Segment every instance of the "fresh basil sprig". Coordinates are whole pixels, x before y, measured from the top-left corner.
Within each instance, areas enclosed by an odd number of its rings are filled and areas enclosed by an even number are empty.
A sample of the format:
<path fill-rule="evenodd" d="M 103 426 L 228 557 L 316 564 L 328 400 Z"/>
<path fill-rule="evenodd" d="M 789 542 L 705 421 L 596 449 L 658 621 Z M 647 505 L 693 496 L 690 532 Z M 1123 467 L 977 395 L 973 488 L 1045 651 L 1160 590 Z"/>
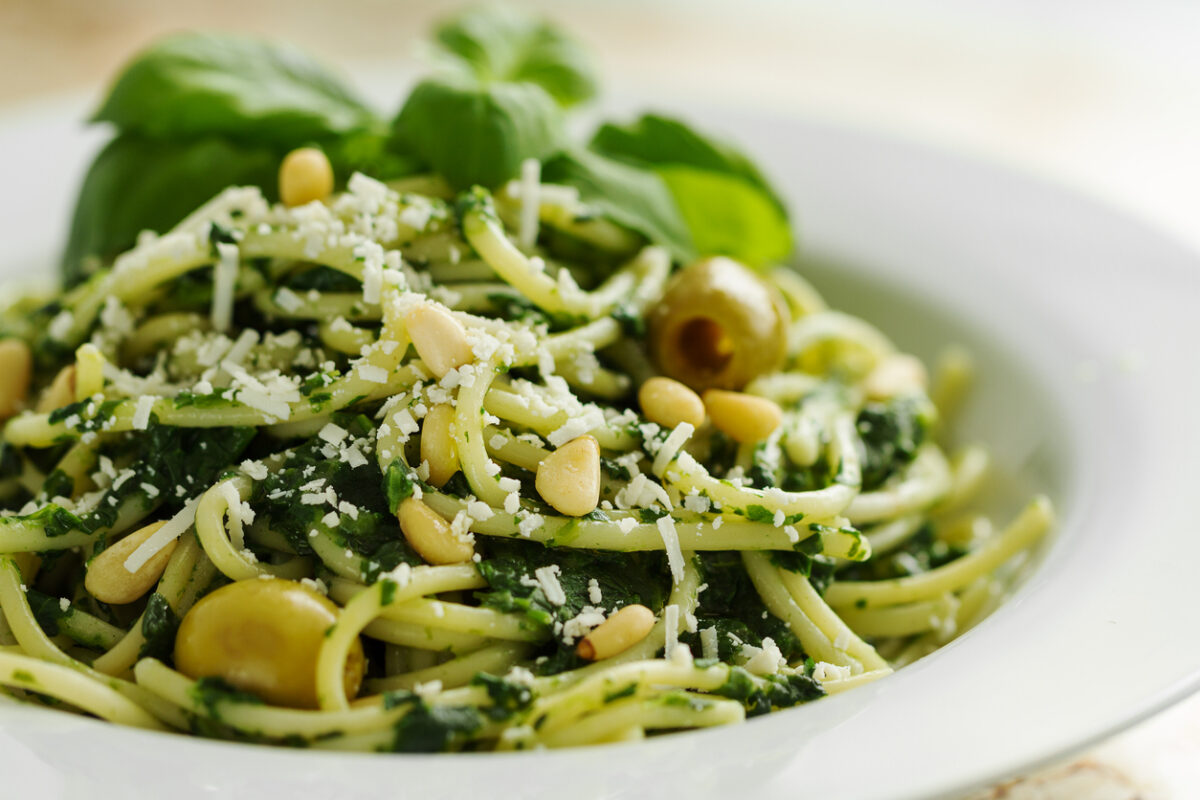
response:
<path fill-rule="evenodd" d="M 63 262 L 64 276 L 70 284 L 85 276 L 81 267 L 85 256 L 114 254 L 131 245 L 142 230 L 164 231 L 226 187 L 238 184 L 267 184 L 274 180 L 280 158 L 271 148 L 251 146 L 212 136 L 176 141 L 151 139 L 128 133 L 111 141 L 93 161 L 79 194 Z"/>
<path fill-rule="evenodd" d="M 651 113 L 628 125 L 604 124 L 592 138 L 591 148 L 600 153 L 653 171 L 666 183 L 691 234 L 693 247 L 699 254 L 725 254 L 756 266 L 777 262 L 791 254 L 793 241 L 786 208 L 779 196 L 749 158 L 730 145 L 706 137 L 680 121 Z"/>
<path fill-rule="evenodd" d="M 413 160 L 395 151 L 386 121 L 366 106 L 340 78 L 294 46 L 229 35 L 192 33 L 169 36 L 136 55 L 120 74 L 92 120 L 114 124 L 117 134 L 92 162 L 78 197 L 61 266 L 65 284 L 72 285 L 86 278 L 90 259 L 106 259 L 133 245 L 141 230 L 164 231 L 228 185 L 257 185 L 274 197 L 278 165 L 286 153 L 296 147 L 313 144 L 325 149 L 341 178 L 356 169 L 384 178 L 406 174 L 416 168 Z"/>
<path fill-rule="evenodd" d="M 495 187 L 516 176 L 523 161 L 529 158 L 546 159 L 566 146 L 565 128 L 561 109 L 544 89 L 532 83 L 483 82 L 457 77 L 429 79 L 416 86 L 395 121 L 396 139 L 402 149 L 409 149 L 458 190 L 477 184 L 487 187 Z"/>
<path fill-rule="evenodd" d="M 630 229 L 667 248 L 675 260 L 688 261 L 696 256 L 692 235 L 669 189 L 662 179 L 653 172 L 611 159 L 587 150 L 581 149 L 559 155 L 543 165 L 542 175 L 546 181 L 574 186 L 580 192 L 580 199 L 617 224 Z"/>
<path fill-rule="evenodd" d="M 609 220 L 667 248 L 679 262 L 710 254 L 727 254 L 758 267 L 787 257 L 793 247 L 787 212 L 777 193 L 745 154 L 670 118 L 649 114 L 629 125 L 602 125 L 586 149 L 569 141 L 565 111 L 595 95 L 595 74 L 586 51 L 571 38 L 541 18 L 493 7 L 469 10 L 438 26 L 434 36 L 441 55 L 439 72 L 417 84 L 390 125 L 329 70 L 294 47 L 242 37 L 213 34 L 183 34 L 163 39 L 136 56 L 119 76 L 93 119 L 115 125 L 116 136 L 94 161 L 80 192 L 62 265 L 67 284 L 83 281 L 92 258 L 104 260 L 133 245 L 140 230 L 164 231 L 229 184 L 255 184 L 274 197 L 277 165 L 292 148 L 315 144 L 327 153 L 341 181 L 357 170 L 383 181 L 422 170 L 438 173 L 456 188 L 496 187 L 517 176 L 526 158 L 541 160 L 544 179 L 577 187 L 583 200 Z"/>
<path fill-rule="evenodd" d="M 435 40 L 454 65 L 463 69 L 481 82 L 533 83 L 543 88 L 559 105 L 566 108 L 591 99 L 596 93 L 596 72 L 588 50 L 572 37 L 542 18 L 510 8 L 487 6 L 468 10 L 438 26 L 434 33 Z"/>
<path fill-rule="evenodd" d="M 264 144 L 290 145 L 379 126 L 378 117 L 336 75 L 302 51 L 290 45 L 237 36 L 202 33 L 189 33 L 163 38 L 136 56 L 118 77 L 105 101 L 93 116 L 93 121 L 113 123 L 119 130 L 161 139 L 220 134 Z"/>

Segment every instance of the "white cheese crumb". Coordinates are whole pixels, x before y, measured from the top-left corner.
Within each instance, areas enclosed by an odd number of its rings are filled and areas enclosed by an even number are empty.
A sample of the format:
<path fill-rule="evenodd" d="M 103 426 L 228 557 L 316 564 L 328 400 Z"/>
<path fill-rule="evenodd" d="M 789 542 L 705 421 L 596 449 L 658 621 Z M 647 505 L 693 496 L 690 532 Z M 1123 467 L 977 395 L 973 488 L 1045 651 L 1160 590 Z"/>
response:
<path fill-rule="evenodd" d="M 269 472 L 266 466 L 262 462 L 250 460 L 242 461 L 240 466 L 242 470 L 246 475 L 254 480 L 259 481 L 265 480 L 268 476 Z"/>
<path fill-rule="evenodd" d="M 717 659 L 719 656 L 719 651 L 717 629 L 711 626 L 700 630 L 699 635 L 702 651 L 703 658 L 708 659 Z"/>
<path fill-rule="evenodd" d="M 684 572 L 684 562 L 676 528 L 673 518 L 668 515 L 659 518 L 656 523 L 658 530 L 663 541 L 669 565 L 673 578 L 673 582 L 677 584 L 682 581 Z"/>
<path fill-rule="evenodd" d="M 753 674 L 762 676 L 775 674 L 787 663 L 779 648 L 769 636 L 763 639 L 762 648 L 757 648 L 750 645 L 743 645 L 742 650 L 743 656 L 749 656 L 743 667 Z"/>
<path fill-rule="evenodd" d="M 198 498 L 187 502 L 184 507 L 133 551 L 122 564 L 128 573 L 135 573 L 170 542 L 175 540 L 194 524 Z"/>
<path fill-rule="evenodd" d="M 550 604 L 558 606 L 565 604 L 567 599 L 565 593 L 560 584 L 557 576 L 561 570 L 556 564 L 535 569 L 535 578 Z"/>
<path fill-rule="evenodd" d="M 278 306 L 288 313 L 292 313 L 302 307 L 303 301 L 298 295 L 286 287 L 280 287 L 275 291 L 274 300 Z"/>
<path fill-rule="evenodd" d="M 349 434 L 345 429 L 333 423 L 327 423 L 318 433 L 318 437 L 324 441 L 335 445 L 339 444 L 346 439 Z"/>
<path fill-rule="evenodd" d="M 155 402 L 158 398 L 152 395 L 144 395 L 138 398 L 133 416 L 131 422 L 132 427 L 136 430 L 145 430 L 149 427 L 150 418 L 153 408 Z"/>
<path fill-rule="evenodd" d="M 666 636 L 664 651 L 664 657 L 670 659 L 673 651 L 678 643 L 679 619 L 680 610 L 678 604 L 669 604 L 664 610 L 664 625 Z"/>
<path fill-rule="evenodd" d="M 388 372 L 384 368 L 368 364 L 361 364 L 355 370 L 363 380 L 373 383 L 382 384 L 386 383 L 388 378 Z"/>
<path fill-rule="evenodd" d="M 225 331 L 231 326 L 235 285 L 237 277 L 239 254 L 237 245 L 221 242 L 217 244 L 219 260 L 214 268 L 212 304 L 210 314 L 210 321 L 216 331 Z"/>

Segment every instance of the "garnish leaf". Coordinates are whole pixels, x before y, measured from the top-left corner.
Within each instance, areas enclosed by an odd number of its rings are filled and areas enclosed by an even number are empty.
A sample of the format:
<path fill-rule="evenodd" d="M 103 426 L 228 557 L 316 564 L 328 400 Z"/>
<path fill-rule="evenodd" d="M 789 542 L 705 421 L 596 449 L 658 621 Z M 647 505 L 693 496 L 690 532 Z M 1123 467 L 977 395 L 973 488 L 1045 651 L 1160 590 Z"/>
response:
<path fill-rule="evenodd" d="M 435 40 L 460 68 L 464 69 L 482 83 L 498 81 L 514 83 L 529 82 L 539 86 L 551 95 L 558 104 L 565 108 L 589 99 L 596 94 L 595 68 L 587 50 L 576 40 L 544 19 L 515 9 L 503 7 L 482 7 L 468 10 L 440 25 L 434 32 Z"/>
<path fill-rule="evenodd" d="M 295 142 L 347 133 L 379 124 L 373 113 L 332 71 L 300 49 L 287 44 L 225 34 L 187 33 L 161 39 L 134 57 L 117 79 L 93 120 L 113 123 L 123 130 L 157 138 L 221 134 L 234 135 L 243 140 L 288 145 Z"/>
<path fill-rule="evenodd" d="M 92 162 L 77 200 L 67 244 L 62 260 L 63 275 L 69 285 L 87 277 L 84 260 L 91 255 L 105 260 L 132 246 L 141 230 L 165 231 L 229 185 L 263 185 L 272 194 L 280 156 L 268 148 L 243 145 L 218 136 L 174 141 L 159 141 L 127 133 L 112 140 Z"/>
<path fill-rule="evenodd" d="M 629 125 L 604 124 L 594 135 L 590 147 L 597 152 L 655 172 L 665 182 L 690 233 L 693 246 L 700 255 L 726 254 L 756 267 L 785 259 L 792 250 L 793 242 L 786 209 L 780 197 L 750 159 L 732 146 L 701 134 L 682 121 L 648 113 Z"/>
<path fill-rule="evenodd" d="M 691 260 L 696 252 L 688 225 L 682 216 L 670 189 L 661 177 L 653 172 L 584 150 L 577 150 L 557 156 L 542 166 L 543 180 L 573 186 L 579 191 L 581 200 L 615 223 L 641 234 L 651 241 L 667 248 L 675 259 L 686 261 Z"/>
<path fill-rule="evenodd" d="M 395 121 L 395 132 L 402 149 L 412 152 L 457 189 L 464 189 L 476 184 L 493 188 L 518 175 L 522 161 L 531 158 L 543 160 L 565 146 L 565 134 L 561 110 L 545 89 L 534 83 L 481 83 L 468 79 L 449 77 L 424 81 L 415 87 Z"/>

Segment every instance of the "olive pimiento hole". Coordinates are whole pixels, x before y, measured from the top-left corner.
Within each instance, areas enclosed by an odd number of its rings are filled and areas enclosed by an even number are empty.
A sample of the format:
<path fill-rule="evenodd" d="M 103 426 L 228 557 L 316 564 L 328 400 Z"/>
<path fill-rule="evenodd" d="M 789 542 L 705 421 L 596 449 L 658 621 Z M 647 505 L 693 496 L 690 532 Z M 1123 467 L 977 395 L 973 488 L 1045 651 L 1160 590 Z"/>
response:
<path fill-rule="evenodd" d="M 677 340 L 677 353 L 694 371 L 702 373 L 718 373 L 725 369 L 733 357 L 735 349 L 734 341 L 719 322 L 707 317 L 698 317 L 690 320 L 680 327 Z"/>

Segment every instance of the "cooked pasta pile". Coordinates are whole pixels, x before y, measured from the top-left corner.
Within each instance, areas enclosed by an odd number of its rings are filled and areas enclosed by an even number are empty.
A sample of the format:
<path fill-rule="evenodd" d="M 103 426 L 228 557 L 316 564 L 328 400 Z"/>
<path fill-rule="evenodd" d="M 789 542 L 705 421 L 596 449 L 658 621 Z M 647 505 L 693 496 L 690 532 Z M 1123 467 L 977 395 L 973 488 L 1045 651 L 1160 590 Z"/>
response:
<path fill-rule="evenodd" d="M 964 361 L 949 359 L 928 392 L 922 367 L 867 322 L 833 310 L 791 269 L 762 276 L 782 322 L 779 366 L 700 395 L 663 375 L 672 356 L 718 373 L 741 345 L 738 329 L 712 329 L 722 310 L 688 304 L 688 270 L 632 232 L 607 222 L 568 188 L 538 181 L 535 165 L 494 195 L 479 189 L 454 194 L 433 178 L 386 184 L 355 174 L 344 194 L 294 207 L 267 204 L 257 189 L 230 188 L 163 236 L 149 235 L 86 282 L 54 298 L 21 298 L 4 313 L 8 414 L 0 470 L 0 682 L 15 696 L 139 727 L 314 748 L 416 751 L 542 748 L 637 739 L 649 734 L 730 723 L 875 681 L 962 633 L 991 609 L 1008 568 L 1050 525 L 1049 503 L 1039 497 L 999 531 L 968 507 L 988 465 L 982 448 L 943 452 L 944 418 L 967 376 Z M 662 315 L 683 315 L 686 333 L 663 346 Z"/>

